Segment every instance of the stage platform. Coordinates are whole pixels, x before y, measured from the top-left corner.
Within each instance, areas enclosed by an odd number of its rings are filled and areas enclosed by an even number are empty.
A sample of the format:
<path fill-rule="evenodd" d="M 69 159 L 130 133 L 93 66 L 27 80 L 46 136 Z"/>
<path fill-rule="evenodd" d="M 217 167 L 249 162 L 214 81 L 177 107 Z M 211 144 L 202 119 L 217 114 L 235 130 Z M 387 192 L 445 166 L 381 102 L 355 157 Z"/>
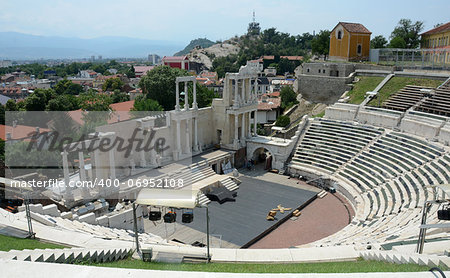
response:
<path fill-rule="evenodd" d="M 299 188 L 293 180 L 289 180 L 286 176 L 272 174 L 274 178 L 263 180 L 258 178 L 247 176 L 240 176 L 239 178 L 242 182 L 237 192 L 236 201 L 222 204 L 215 202 L 209 203 L 210 221 L 210 234 L 214 236 L 211 243 L 211 247 L 217 247 L 238 248 L 245 247 L 250 243 L 263 236 L 265 231 L 269 231 L 280 224 L 285 217 L 295 209 L 314 199 L 317 194 L 316 190 L 307 190 Z M 177 211 L 177 223 L 170 224 L 160 223 L 155 225 L 150 221 L 146 221 L 146 231 L 161 236 L 170 240 L 176 240 L 190 245 L 196 241 L 206 243 L 206 209 L 197 207 L 194 211 L 194 222 L 187 224 L 181 223 L 181 210 Z M 284 207 L 293 209 L 282 214 L 278 211 L 275 221 L 267 221 L 266 218 L 268 212 L 272 209 L 276 208 L 279 204 Z M 218 241 L 221 237 L 221 243 Z"/>

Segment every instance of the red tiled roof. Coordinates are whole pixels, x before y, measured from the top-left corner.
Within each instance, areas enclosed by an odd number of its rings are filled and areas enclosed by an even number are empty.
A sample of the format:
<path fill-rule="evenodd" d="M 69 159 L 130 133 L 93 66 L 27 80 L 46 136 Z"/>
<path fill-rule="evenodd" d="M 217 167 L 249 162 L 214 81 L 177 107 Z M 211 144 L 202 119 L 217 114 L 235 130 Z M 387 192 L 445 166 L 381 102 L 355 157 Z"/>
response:
<path fill-rule="evenodd" d="M 187 60 L 187 56 L 164 56 L 162 60 L 163 62 L 167 61 L 168 62 L 175 62 L 185 60 Z"/>
<path fill-rule="evenodd" d="M 275 91 L 275 92 L 267 94 L 269 96 L 275 97 L 279 97 L 280 96 L 280 92 L 279 91 Z"/>
<path fill-rule="evenodd" d="M 133 108 L 134 104 L 134 100 L 129 100 L 131 101 L 128 101 L 112 104 L 109 106 L 115 111 L 129 111 Z"/>
<path fill-rule="evenodd" d="M 301 61 L 303 60 L 303 56 L 280 56 L 280 58 L 289 59 L 287 60 L 294 61 Z"/>
<path fill-rule="evenodd" d="M 37 131 L 35 127 L 28 126 L 24 125 L 16 125 L 15 129 L 12 126 L 0 125 L 0 137 L 2 140 L 6 140 L 6 134 L 9 133 L 11 134 L 11 139 L 16 140 L 28 138 L 32 137 Z M 40 133 L 49 132 L 52 130 L 45 128 L 41 128 L 39 129 Z"/>
<path fill-rule="evenodd" d="M 426 32 L 425 32 L 420 35 L 428 35 L 435 34 L 443 32 L 450 30 L 450 22 L 443 24 Z"/>
<path fill-rule="evenodd" d="M 118 116 L 120 116 L 120 121 L 124 121 L 130 119 L 131 117 L 130 113 L 129 112 L 134 106 L 134 100 L 129 100 L 131 101 L 127 101 L 119 103 L 112 104 L 111 103 L 110 108 L 114 110 L 113 115 L 109 118 L 107 122 L 110 123 L 114 123 L 118 121 Z M 81 125 L 84 123 L 83 118 L 83 111 L 80 109 L 77 110 L 69 111 L 68 114 L 72 119 L 72 120 Z"/>
<path fill-rule="evenodd" d="M 135 72 L 136 73 L 142 73 L 144 74 L 153 69 L 156 66 L 134 66 Z"/>
<path fill-rule="evenodd" d="M 273 55 L 266 55 L 261 57 L 263 58 L 261 59 L 266 60 L 274 60 L 275 58 L 275 56 Z"/>
<path fill-rule="evenodd" d="M 209 77 L 216 78 L 217 76 L 217 72 L 204 72 L 206 71 L 200 73 L 201 78 L 202 77 Z"/>
<path fill-rule="evenodd" d="M 281 99 L 279 98 L 268 98 L 264 101 L 266 102 L 260 101 L 258 103 L 258 110 L 271 110 L 280 107 L 281 103 Z"/>
<path fill-rule="evenodd" d="M 115 74 L 117 75 L 101 75 L 96 77 L 96 79 L 97 81 L 110 79 L 113 78 L 120 78 L 121 75 L 119 74 Z"/>
<path fill-rule="evenodd" d="M 366 33 L 371 34 L 371 32 L 363 25 L 359 23 L 352 23 L 344 22 L 340 22 L 336 25 L 337 27 L 340 23 L 348 32 L 355 33 Z M 334 30 L 336 27 L 332 29 Z"/>

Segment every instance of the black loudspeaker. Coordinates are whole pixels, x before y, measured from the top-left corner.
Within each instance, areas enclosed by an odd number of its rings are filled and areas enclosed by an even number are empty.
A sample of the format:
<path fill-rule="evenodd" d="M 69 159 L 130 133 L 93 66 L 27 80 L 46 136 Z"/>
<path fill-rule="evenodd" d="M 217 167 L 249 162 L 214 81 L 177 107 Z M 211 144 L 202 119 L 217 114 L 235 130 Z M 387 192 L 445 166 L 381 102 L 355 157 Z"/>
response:
<path fill-rule="evenodd" d="M 447 208 L 447 209 L 438 210 L 438 219 L 441 220 L 450 220 L 450 209 Z"/>
<path fill-rule="evenodd" d="M 149 220 L 153 221 L 157 221 L 161 219 L 161 211 L 150 211 L 149 214 Z"/>
<path fill-rule="evenodd" d="M 176 212 L 173 211 L 169 211 L 169 212 L 165 214 L 163 218 L 164 218 L 164 222 L 167 223 L 172 223 L 176 222 Z"/>
<path fill-rule="evenodd" d="M 194 217 L 193 212 L 184 212 L 182 215 L 182 223 L 190 223 L 192 222 Z"/>

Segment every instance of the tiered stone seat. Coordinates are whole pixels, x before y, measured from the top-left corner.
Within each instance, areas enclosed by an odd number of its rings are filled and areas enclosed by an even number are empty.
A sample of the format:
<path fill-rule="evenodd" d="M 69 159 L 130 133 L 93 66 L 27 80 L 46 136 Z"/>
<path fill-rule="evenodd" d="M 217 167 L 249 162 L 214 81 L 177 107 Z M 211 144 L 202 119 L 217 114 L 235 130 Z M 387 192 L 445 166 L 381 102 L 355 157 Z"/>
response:
<path fill-rule="evenodd" d="M 304 168 L 313 167 L 324 172 L 329 171 L 338 181 L 342 181 L 342 187 L 359 195 L 359 200 L 356 204 L 355 218 L 348 226 L 334 235 L 314 243 L 318 245 L 357 244 L 380 243 L 397 239 L 417 238 L 421 217 L 421 210 L 426 200 L 430 197 L 428 185 L 450 182 L 450 156 L 444 148 L 414 136 L 392 131 L 385 132 L 378 130 L 376 134 L 372 134 L 368 131 L 362 130 L 358 133 L 348 134 L 348 130 L 355 125 L 329 121 L 314 121 L 306 132 L 304 137 L 298 146 L 296 159 L 303 161 L 309 160 L 312 164 L 304 163 Z M 436 215 L 436 207 L 429 215 L 429 220 L 437 222 Z M 324 169 L 332 165 L 334 169 Z M 373 135 L 365 138 L 369 134 Z"/>
<path fill-rule="evenodd" d="M 0 252 L 0 259 L 7 260 L 20 260 L 36 262 L 61 263 L 68 263 L 66 264 L 87 262 L 98 263 L 111 262 L 123 259 L 130 255 L 131 250 L 126 248 L 108 248 L 104 249 L 90 248 L 67 248 L 63 249 L 54 249 L 14 250 L 7 252 Z"/>
<path fill-rule="evenodd" d="M 435 90 L 433 95 L 420 104 L 415 110 L 446 116 L 450 116 L 450 88 L 444 87 Z"/>
<path fill-rule="evenodd" d="M 426 94 L 420 90 L 425 89 L 430 90 L 434 88 L 409 85 L 406 86 L 399 91 L 388 98 L 383 105 L 383 108 L 392 109 L 400 111 L 405 111 L 418 103 Z"/>
<path fill-rule="evenodd" d="M 382 132 L 380 130 L 370 127 L 361 126 L 353 124 L 338 122 L 321 119 L 312 122 L 306 131 L 302 139 L 297 148 L 291 163 L 314 167 L 327 173 L 334 173 L 340 167 L 348 161 L 366 146 L 371 141 Z"/>

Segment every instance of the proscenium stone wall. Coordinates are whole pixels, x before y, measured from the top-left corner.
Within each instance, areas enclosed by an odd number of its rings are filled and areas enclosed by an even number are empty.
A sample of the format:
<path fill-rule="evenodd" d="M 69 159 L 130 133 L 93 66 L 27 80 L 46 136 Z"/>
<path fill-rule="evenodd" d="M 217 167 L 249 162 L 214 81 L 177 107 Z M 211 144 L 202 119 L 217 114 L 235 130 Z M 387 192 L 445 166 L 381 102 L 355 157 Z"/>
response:
<path fill-rule="evenodd" d="M 351 77 L 334 77 L 324 76 L 302 75 L 298 76 L 298 91 L 302 96 L 306 100 L 313 103 L 319 103 L 332 104 L 338 101 L 341 95 L 351 87 L 346 84 L 351 83 L 352 79 Z"/>

